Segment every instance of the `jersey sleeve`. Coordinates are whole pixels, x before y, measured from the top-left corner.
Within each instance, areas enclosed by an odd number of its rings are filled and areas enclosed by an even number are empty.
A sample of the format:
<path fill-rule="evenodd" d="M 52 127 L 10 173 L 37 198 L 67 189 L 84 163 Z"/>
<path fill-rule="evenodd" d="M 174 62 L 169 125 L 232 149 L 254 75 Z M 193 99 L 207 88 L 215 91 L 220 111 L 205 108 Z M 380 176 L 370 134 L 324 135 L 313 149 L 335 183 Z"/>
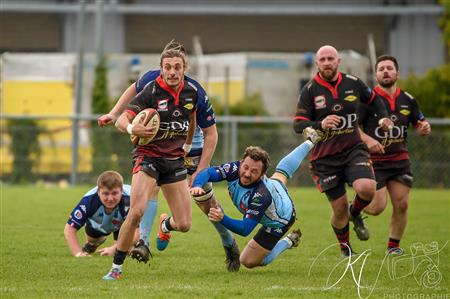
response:
<path fill-rule="evenodd" d="M 141 92 L 139 92 L 127 106 L 126 111 L 135 116 L 137 114 L 141 111 L 146 108 L 151 107 L 151 105 L 153 97 L 152 90 L 154 85 L 152 84 L 147 84 Z"/>
<path fill-rule="evenodd" d="M 301 91 L 297 105 L 297 110 L 294 119 L 294 129 L 296 133 L 302 133 L 305 128 L 311 126 L 315 129 L 320 129 L 321 125 L 321 121 L 316 121 L 312 118 L 314 118 L 314 110 L 313 99 L 310 91 L 311 83 L 309 83 Z"/>
<path fill-rule="evenodd" d="M 373 113 L 373 110 L 367 104 L 361 103 L 360 103 L 358 107 L 358 121 L 360 125 L 363 125 L 369 118 Z"/>
<path fill-rule="evenodd" d="M 184 78 L 195 87 L 196 91 L 197 98 L 196 117 L 197 125 L 201 128 L 208 128 L 216 123 L 213 109 L 211 103 L 210 103 L 206 92 L 200 84 L 195 80 L 187 76 Z"/>
<path fill-rule="evenodd" d="M 412 99 L 412 109 L 411 113 L 410 122 L 415 126 L 417 125 L 418 121 L 422 121 L 425 120 L 425 116 L 424 115 L 420 109 L 418 103 L 415 99 Z"/>
<path fill-rule="evenodd" d="M 81 199 L 81 200 L 73 210 L 71 213 L 67 222 L 71 227 L 73 227 L 78 230 L 85 225 L 86 222 L 89 217 L 87 209 L 88 209 L 90 203 L 89 202 L 89 198 L 91 197 L 86 196 Z"/>
<path fill-rule="evenodd" d="M 357 82 L 360 93 L 360 98 L 361 102 L 370 106 L 373 107 L 379 117 L 379 119 L 385 118 L 389 116 L 388 112 L 382 98 L 373 90 L 369 87 L 363 82 L 359 79 L 358 78 Z"/>
<path fill-rule="evenodd" d="M 142 75 L 135 83 L 135 87 L 136 93 L 138 93 L 142 91 L 146 85 L 152 81 L 156 80 L 156 78 L 160 75 L 160 71 L 158 70 L 151 70 Z"/>

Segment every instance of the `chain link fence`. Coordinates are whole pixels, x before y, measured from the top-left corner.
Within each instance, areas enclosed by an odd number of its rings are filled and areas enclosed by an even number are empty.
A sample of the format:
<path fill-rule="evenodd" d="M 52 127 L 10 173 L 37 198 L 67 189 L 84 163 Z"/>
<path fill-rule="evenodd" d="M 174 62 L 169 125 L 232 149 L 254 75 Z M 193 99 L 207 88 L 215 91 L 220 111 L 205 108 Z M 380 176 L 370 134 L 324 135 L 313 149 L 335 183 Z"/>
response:
<path fill-rule="evenodd" d="M 72 118 L 50 117 L 10 117 L 2 116 L 0 136 L 1 153 L 0 170 L 0 181 L 13 183 L 44 181 L 56 182 L 76 178 L 76 183 L 95 183 L 98 174 L 103 170 L 114 169 L 122 173 L 126 181 L 130 182 L 132 166 L 130 153 L 133 147 L 127 135 L 120 132 L 112 126 L 100 129 L 95 122 L 96 116 L 79 118 L 79 143 L 76 166 L 73 161 L 72 134 Z M 293 131 L 292 122 L 289 118 L 277 117 L 218 117 L 219 141 L 211 164 L 216 165 L 229 161 L 239 159 L 247 145 L 259 145 L 270 153 L 272 163 L 268 174 L 273 172 L 274 168 L 280 159 L 303 141 L 303 137 Z M 450 188 L 450 120 L 431 119 L 433 130 L 431 136 L 420 136 L 410 129 L 408 133 L 408 140 L 413 172 L 415 177 L 415 187 L 426 188 Z M 314 186 L 308 168 L 308 161 L 304 161 L 289 185 L 304 186 Z M 94 150 L 91 145 L 94 136 L 102 136 L 101 147 Z M 37 147 L 32 145 L 33 137 L 39 142 Z M 30 119 L 34 121 L 34 125 L 30 125 Z"/>

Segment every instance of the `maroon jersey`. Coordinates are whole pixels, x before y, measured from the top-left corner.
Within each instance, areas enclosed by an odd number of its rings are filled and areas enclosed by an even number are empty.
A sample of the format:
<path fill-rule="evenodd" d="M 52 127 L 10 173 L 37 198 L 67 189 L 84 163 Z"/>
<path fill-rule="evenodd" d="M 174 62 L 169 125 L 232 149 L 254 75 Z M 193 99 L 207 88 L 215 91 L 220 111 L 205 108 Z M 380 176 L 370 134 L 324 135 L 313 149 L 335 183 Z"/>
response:
<path fill-rule="evenodd" d="M 378 122 L 379 118 L 374 109 L 365 105 L 361 105 L 359 109 L 360 123 L 362 124 L 364 132 L 382 144 L 385 150 L 385 154 L 371 154 L 372 161 L 396 161 L 409 159 L 407 147 L 407 130 L 410 123 L 416 126 L 419 120 L 425 120 L 424 116 L 420 110 L 417 101 L 409 94 L 397 88 L 395 95 L 392 97 L 377 86 L 374 91 L 382 98 L 388 111 L 390 119 L 394 122 L 394 126 L 390 131 L 385 131 L 378 127 Z"/>
<path fill-rule="evenodd" d="M 160 126 L 158 132 L 150 143 L 146 145 L 138 146 L 134 149 L 134 156 L 141 155 L 152 157 L 174 158 L 184 156 L 184 151 L 182 147 L 185 142 L 192 114 L 195 111 L 197 103 L 196 92 L 196 87 L 187 81 L 183 81 L 177 93 L 167 86 L 160 75 L 156 80 L 150 82 L 144 88 L 130 103 L 127 108 L 127 112 L 135 116 L 144 109 L 151 108 L 157 110 L 160 116 Z"/>
<path fill-rule="evenodd" d="M 324 80 L 317 74 L 301 91 L 294 123 L 294 128 L 297 133 L 301 133 L 305 127 L 311 126 L 315 129 L 321 129 L 321 121 L 327 116 L 332 114 L 338 115 L 340 119 L 340 123 L 338 127 L 334 129 L 324 130 L 324 138 L 316 144 L 312 151 L 311 160 L 315 160 L 323 157 L 335 155 L 353 147 L 357 144 L 362 142 L 358 129 L 358 118 L 357 114 L 359 102 L 361 102 L 376 106 L 376 110 L 381 115 L 385 117 L 387 113 L 381 99 L 379 99 L 373 91 L 359 79 L 353 76 L 339 72 L 335 86 Z"/>

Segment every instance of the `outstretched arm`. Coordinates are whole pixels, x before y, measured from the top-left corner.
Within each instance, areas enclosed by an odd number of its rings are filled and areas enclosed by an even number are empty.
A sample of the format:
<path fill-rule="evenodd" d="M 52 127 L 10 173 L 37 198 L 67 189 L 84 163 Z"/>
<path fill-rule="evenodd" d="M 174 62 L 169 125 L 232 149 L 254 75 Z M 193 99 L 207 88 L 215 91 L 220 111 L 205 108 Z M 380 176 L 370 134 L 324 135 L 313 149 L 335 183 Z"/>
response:
<path fill-rule="evenodd" d="M 224 214 L 220 206 L 214 207 L 216 208 L 211 207 L 209 212 L 208 217 L 210 221 L 219 222 L 223 225 L 228 229 L 233 232 L 243 236 L 247 236 L 251 233 L 258 223 L 255 219 L 245 217 L 241 220 L 233 219 Z"/>
<path fill-rule="evenodd" d="M 121 96 L 109 113 L 103 115 L 98 118 L 98 125 L 101 127 L 114 123 L 117 119 L 120 116 L 127 106 L 137 94 L 135 86 L 135 84 L 134 83 L 129 86 Z"/>

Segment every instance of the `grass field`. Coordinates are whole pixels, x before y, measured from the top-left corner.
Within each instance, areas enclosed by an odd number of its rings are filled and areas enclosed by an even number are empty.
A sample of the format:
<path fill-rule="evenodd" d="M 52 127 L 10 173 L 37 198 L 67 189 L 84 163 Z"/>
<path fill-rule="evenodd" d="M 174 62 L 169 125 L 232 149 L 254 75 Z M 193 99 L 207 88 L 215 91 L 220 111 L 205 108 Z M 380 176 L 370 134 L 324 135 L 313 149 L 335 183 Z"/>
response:
<path fill-rule="evenodd" d="M 352 230 L 351 238 L 354 249 L 362 254 L 359 260 L 351 260 L 351 267 L 347 267 L 348 261 L 340 257 L 337 247 L 324 250 L 336 241 L 329 224 L 330 209 L 325 198 L 315 190 L 291 188 L 291 195 L 295 201 L 299 219 L 296 223 L 303 231 L 302 242 L 298 248 L 286 251 L 268 267 L 250 270 L 242 268 L 239 273 L 228 273 L 224 266 L 224 253 L 217 234 L 197 207 L 193 207 L 193 223 L 191 231 L 187 234 L 175 233 L 167 250 L 163 252 L 156 251 L 153 231 L 151 249 L 154 255 L 149 266 L 127 259 L 124 266 L 124 279 L 116 282 L 105 282 L 101 278 L 110 268 L 112 258 L 96 256 L 84 259 L 76 259 L 71 256 L 64 240 L 63 229 L 69 213 L 82 196 L 91 186 L 64 189 L 27 186 L 11 186 L 3 185 L 1 191 L 1 245 L 0 297 L 6 298 L 239 298 L 368 298 L 450 298 L 449 283 L 450 272 L 449 253 L 449 190 L 413 190 L 410 200 L 409 224 L 401 245 L 409 254 L 383 261 L 391 211 L 390 207 L 380 216 L 367 219 L 371 234 L 370 240 L 365 242 L 358 241 Z M 216 192 L 227 213 L 238 218 L 238 213 L 231 204 L 222 185 L 218 185 Z M 425 252 L 419 251 L 411 255 L 410 246 L 420 243 L 427 245 Z M 159 212 L 167 211 L 165 200 L 160 198 Z M 352 268 L 356 278 L 362 273 L 360 289 L 352 277 Z M 240 248 L 244 248 L 248 238 L 237 237 Z M 433 251 L 432 242 L 437 242 L 440 252 Z M 335 283 L 334 288 L 325 288 Z"/>

